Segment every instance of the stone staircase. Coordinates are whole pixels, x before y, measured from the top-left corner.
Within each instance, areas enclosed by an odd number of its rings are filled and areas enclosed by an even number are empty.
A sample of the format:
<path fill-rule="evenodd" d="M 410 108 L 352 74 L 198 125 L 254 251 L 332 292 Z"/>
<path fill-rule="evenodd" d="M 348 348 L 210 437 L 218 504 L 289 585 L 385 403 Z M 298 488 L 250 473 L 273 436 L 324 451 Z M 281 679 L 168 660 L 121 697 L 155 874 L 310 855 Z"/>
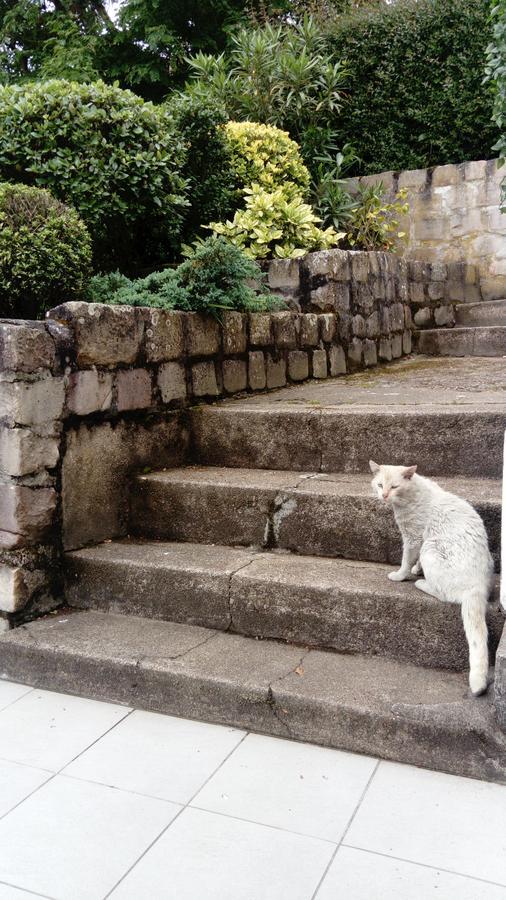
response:
<path fill-rule="evenodd" d="M 417 346 L 420 353 L 430 355 L 456 357 L 468 356 L 485 357 L 506 357 L 506 298 L 498 300 L 456 304 L 455 309 L 455 328 L 437 328 L 418 331 Z"/>
<path fill-rule="evenodd" d="M 506 783 L 506 736 L 495 720 L 493 689 L 477 700 L 467 693 L 467 648 L 458 606 L 428 598 L 408 583 L 391 583 L 386 576 L 400 556 L 400 543 L 393 519 L 371 496 L 366 460 L 418 463 L 422 472 L 440 477 L 441 484 L 469 499 L 483 514 L 495 559 L 499 560 L 501 452 L 506 413 L 488 394 L 469 390 L 453 375 L 453 391 L 432 383 L 439 360 L 423 363 L 397 365 L 381 375 L 374 373 L 191 410 L 187 415 L 191 438 L 191 466 L 138 474 L 131 484 L 130 537 L 66 553 L 66 609 L 5 634 L 0 639 L 2 670 L 10 677 L 47 687 L 392 759 L 454 773 Z M 487 610 L 492 661 L 505 621 L 495 598 Z"/>

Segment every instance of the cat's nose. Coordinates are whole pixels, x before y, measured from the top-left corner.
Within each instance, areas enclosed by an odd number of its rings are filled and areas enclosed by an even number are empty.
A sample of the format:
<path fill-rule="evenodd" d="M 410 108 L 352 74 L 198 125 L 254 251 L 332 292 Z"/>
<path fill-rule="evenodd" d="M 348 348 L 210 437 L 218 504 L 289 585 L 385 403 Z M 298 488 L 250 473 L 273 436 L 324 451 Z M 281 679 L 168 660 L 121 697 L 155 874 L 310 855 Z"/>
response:
<path fill-rule="evenodd" d="M 388 499 L 390 493 L 390 489 L 383 491 L 383 499 L 386 500 Z"/>

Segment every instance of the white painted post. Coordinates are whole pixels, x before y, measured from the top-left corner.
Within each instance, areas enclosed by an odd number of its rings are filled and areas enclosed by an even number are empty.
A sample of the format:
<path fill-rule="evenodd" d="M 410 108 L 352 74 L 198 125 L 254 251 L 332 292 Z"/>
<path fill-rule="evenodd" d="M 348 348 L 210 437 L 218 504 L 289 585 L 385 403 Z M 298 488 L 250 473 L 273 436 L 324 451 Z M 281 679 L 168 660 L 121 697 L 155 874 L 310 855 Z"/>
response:
<path fill-rule="evenodd" d="M 506 611 L 506 430 L 505 432 L 503 462 L 502 502 L 501 525 L 501 568 L 500 591 L 500 600 L 502 608 Z"/>

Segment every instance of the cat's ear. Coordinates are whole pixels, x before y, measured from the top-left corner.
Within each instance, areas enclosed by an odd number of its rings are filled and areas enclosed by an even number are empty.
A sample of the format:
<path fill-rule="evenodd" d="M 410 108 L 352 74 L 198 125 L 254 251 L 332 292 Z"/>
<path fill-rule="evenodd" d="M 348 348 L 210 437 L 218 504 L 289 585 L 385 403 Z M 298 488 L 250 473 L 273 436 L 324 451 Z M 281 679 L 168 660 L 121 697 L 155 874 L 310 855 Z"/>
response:
<path fill-rule="evenodd" d="M 377 463 L 372 460 L 369 460 L 369 463 L 370 469 L 373 474 L 377 474 L 377 473 L 380 469 L 380 467 Z"/>
<path fill-rule="evenodd" d="M 405 468 L 402 474 L 404 479 L 410 480 L 417 470 L 417 466 L 415 465 L 410 467 Z"/>

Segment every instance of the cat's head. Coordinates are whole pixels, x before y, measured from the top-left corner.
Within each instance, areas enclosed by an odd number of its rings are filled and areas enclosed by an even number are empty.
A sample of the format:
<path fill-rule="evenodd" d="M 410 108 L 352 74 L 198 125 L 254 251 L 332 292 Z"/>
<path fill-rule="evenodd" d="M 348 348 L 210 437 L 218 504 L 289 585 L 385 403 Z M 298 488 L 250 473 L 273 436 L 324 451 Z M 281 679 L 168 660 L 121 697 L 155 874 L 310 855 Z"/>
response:
<path fill-rule="evenodd" d="M 401 466 L 379 465 L 370 459 L 369 464 L 374 477 L 371 482 L 374 492 L 380 500 L 386 503 L 390 503 L 406 498 L 412 484 L 412 479 L 417 469 L 417 465 L 408 467 Z"/>

